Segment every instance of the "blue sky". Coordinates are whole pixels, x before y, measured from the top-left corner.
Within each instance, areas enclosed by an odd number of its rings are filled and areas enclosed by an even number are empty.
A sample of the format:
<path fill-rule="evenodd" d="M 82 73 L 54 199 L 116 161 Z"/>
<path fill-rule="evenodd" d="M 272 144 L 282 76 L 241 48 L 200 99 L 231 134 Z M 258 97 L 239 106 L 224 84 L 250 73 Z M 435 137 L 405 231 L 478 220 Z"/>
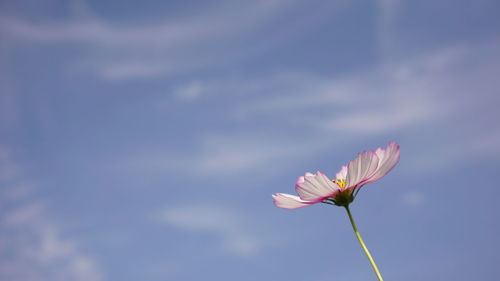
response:
<path fill-rule="evenodd" d="M 277 192 L 293 193 L 295 180 L 306 172 L 320 170 L 331 176 L 359 152 L 397 141 L 401 146 L 401 162 L 381 181 L 365 187 L 350 208 L 386 280 L 496 280 L 500 274 L 498 184 L 496 176 L 500 171 L 500 111 L 500 48 L 500 7 L 497 1 L 414 1 L 392 0 L 368 1 L 96 1 L 19 0 L 0 2 L 0 281 L 264 280 L 317 281 L 376 279 L 353 234 L 344 210 L 324 204 L 291 211 L 274 208 L 270 195 Z"/>

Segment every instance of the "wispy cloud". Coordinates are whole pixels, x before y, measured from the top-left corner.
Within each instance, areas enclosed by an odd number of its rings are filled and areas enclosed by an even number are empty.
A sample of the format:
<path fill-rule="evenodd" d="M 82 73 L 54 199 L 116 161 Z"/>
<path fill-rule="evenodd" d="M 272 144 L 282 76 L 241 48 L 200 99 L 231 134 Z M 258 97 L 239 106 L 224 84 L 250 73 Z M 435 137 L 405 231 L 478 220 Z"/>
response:
<path fill-rule="evenodd" d="M 129 154 L 123 158 L 113 159 L 113 163 L 107 165 L 103 169 L 115 173 L 121 173 L 125 172 L 141 176 L 147 175 L 163 177 L 171 173 L 175 174 L 189 175 L 192 180 L 207 179 L 223 179 L 230 181 L 250 176 L 254 179 L 265 179 L 286 171 L 296 165 L 313 157 L 326 149 L 330 149 L 343 142 L 328 138 L 316 139 L 290 140 L 285 136 L 267 136 L 261 132 L 255 132 L 255 134 L 235 133 L 218 133 L 199 135 L 199 142 L 195 143 L 192 150 L 181 152 L 177 151 L 172 147 L 158 146 L 154 147 L 150 146 Z"/>
<path fill-rule="evenodd" d="M 261 175 L 271 173 L 277 172 L 278 167 L 270 168 L 272 162 L 283 162 L 283 158 L 287 158 L 291 156 L 300 156 L 305 152 L 302 146 L 292 144 L 292 143 L 277 139 L 247 135 L 222 135 L 204 136 L 202 146 L 202 152 L 196 156 L 195 165 L 201 173 L 208 174 L 229 175 L 235 173 L 248 173 L 259 172 Z M 268 173 L 264 173 L 266 169 L 270 169 Z M 314 150 L 311 147 L 307 151 Z M 294 155 L 291 155 L 291 151 L 294 151 Z"/>
<path fill-rule="evenodd" d="M 16 177 L 20 172 L 20 170 L 18 164 L 13 161 L 12 160 L 12 151 L 8 146 L 0 144 L 0 182 L 15 179 Z"/>
<path fill-rule="evenodd" d="M 458 164 L 471 163 L 482 160 L 496 160 L 500 159 L 500 149 L 498 145 L 500 142 L 500 130 L 496 129 L 486 132 L 477 132 L 465 135 L 455 132 L 448 137 L 453 140 L 445 145 L 437 146 L 432 145 L 427 146 L 425 150 L 413 156 L 409 169 L 416 169 L 421 172 L 438 172 L 444 169 L 451 168 Z"/>
<path fill-rule="evenodd" d="M 443 148 L 443 140 L 430 139 L 419 148 L 412 149 L 415 161 L 424 155 L 431 158 L 456 159 L 445 163 L 459 163 L 465 159 L 485 157 L 484 151 L 497 151 L 491 140 L 496 139 L 496 130 L 491 130 L 487 135 L 482 128 L 494 126 L 490 119 L 493 112 L 483 111 L 499 101 L 493 94 L 500 86 L 490 75 L 500 70 L 500 60 L 490 59 L 487 64 L 482 63 L 483 59 L 497 57 L 498 52 L 490 47 L 496 44 L 496 39 L 469 45 L 455 46 L 395 62 L 350 76 L 330 79 L 323 77 L 300 79 L 296 77 L 289 83 L 295 87 L 284 92 L 277 92 L 273 83 L 256 83 L 265 88 L 267 84 L 272 97 L 250 103 L 241 103 L 236 110 L 243 111 L 253 118 L 267 112 L 266 118 L 271 118 L 286 128 L 294 127 L 310 140 L 305 142 L 321 151 L 321 145 L 314 143 L 314 139 L 333 139 L 340 134 L 342 138 L 377 137 L 384 135 L 398 135 L 404 137 L 419 136 L 437 131 L 447 136 L 452 143 Z M 332 144 L 323 146 L 323 149 L 331 149 Z M 448 122 L 455 122 L 456 127 L 450 127 Z M 478 120 L 482 124 L 480 128 L 476 127 Z M 433 155 L 426 155 L 432 150 Z M 467 131 L 473 134 L 462 134 Z M 473 99 L 471 93 L 476 93 Z M 426 146 L 434 148 L 429 150 Z"/>
<path fill-rule="evenodd" d="M 103 78 L 113 81 L 118 80 L 133 78 L 145 78 L 143 77 L 152 78 L 157 77 L 163 75 L 172 71 L 173 70 L 166 65 L 161 63 L 146 62 L 136 61 L 138 62 L 129 61 L 122 63 L 118 62 L 100 67 L 100 72 Z"/>
<path fill-rule="evenodd" d="M 458 109 L 456 103 L 447 101 L 448 91 L 455 90 L 456 85 L 448 81 L 456 81 L 462 74 L 453 73 L 452 68 L 464 61 L 473 50 L 457 47 L 440 50 L 433 53 L 378 66 L 357 72 L 347 76 L 335 77 L 299 72 L 274 73 L 263 77 L 245 77 L 203 81 L 196 81 L 196 89 L 191 83 L 179 88 L 201 91 L 199 85 L 203 85 L 203 95 L 208 98 L 234 101 L 232 107 L 227 109 L 231 118 L 242 121 L 272 119 L 284 127 L 292 126 L 320 130 L 322 134 L 329 132 L 341 132 L 349 134 L 374 135 L 411 127 L 433 119 L 440 119 Z M 441 105 L 447 103 L 446 108 Z"/>
<path fill-rule="evenodd" d="M 17 281 L 32 280 L 67 280 L 98 281 L 102 280 L 102 275 L 95 261 L 90 257 L 80 252 L 75 241 L 63 238 L 58 227 L 46 218 L 44 205 L 40 202 L 34 201 L 7 212 L 0 217 L 1 230 L 0 235 L 2 242 L 0 249 L 4 254 L 0 256 L 0 279 Z"/>
<path fill-rule="evenodd" d="M 174 227 L 202 235 L 215 235 L 219 241 L 213 241 L 220 246 L 225 252 L 232 255 L 244 257 L 253 255 L 260 251 L 266 242 L 261 240 L 257 234 L 251 231 L 251 222 L 248 218 L 234 210 L 218 205 L 195 204 L 177 207 L 170 207 L 160 212 L 156 217 L 162 222 Z"/>
<path fill-rule="evenodd" d="M 0 257 L 0 279 L 16 281 L 39 280 L 61 281 L 65 280 L 98 281 L 102 280 L 102 275 L 94 259 L 84 253 L 79 249 L 76 241 L 68 238 L 64 238 L 60 229 L 52 220 L 48 214 L 46 202 L 38 198 L 34 192 L 35 184 L 25 178 L 20 167 L 16 165 L 17 174 L 0 178 L 1 193 L 0 206 Z M 14 165 L 16 162 L 11 149 L 3 147 L 0 157 L 0 170 L 4 170 L 6 166 Z"/>
<path fill-rule="evenodd" d="M 99 18 L 87 8 L 82 8 L 84 2 L 80 1 L 76 8 L 78 15 L 65 21 L 46 21 L 34 22 L 21 18 L 3 15 L 0 20 L 0 34 L 11 44 L 28 42 L 39 44 L 75 44 L 83 50 L 82 55 L 75 57 L 74 69 L 90 69 L 100 74 L 104 79 L 117 80 L 132 78 L 150 78 L 173 73 L 180 73 L 188 69 L 197 68 L 209 65 L 217 65 L 229 60 L 233 60 L 253 52 L 262 47 L 254 42 L 252 46 L 242 43 L 253 39 L 267 24 L 279 22 L 295 11 L 303 8 L 299 3 L 287 1 L 254 1 L 250 3 L 224 1 L 214 8 L 196 11 L 185 17 L 133 25 L 116 24 Z M 280 39 L 272 38 L 268 41 L 267 46 L 273 41 L 285 40 L 318 20 L 329 16 L 327 11 L 334 8 L 329 6 L 313 17 L 308 17 L 309 21 L 298 21 L 302 26 L 295 24 L 280 35 Z M 236 50 L 231 52 L 221 51 L 223 49 Z M 285 27 L 290 26 L 288 22 Z"/>
<path fill-rule="evenodd" d="M 173 95 L 177 100 L 185 102 L 190 102 L 195 100 L 199 98 L 202 94 L 204 90 L 202 84 L 198 81 L 192 81 L 188 83 L 188 84 L 177 87 L 174 91 Z"/>
<path fill-rule="evenodd" d="M 235 129 L 229 132 L 205 130 L 196 136 L 192 149 L 183 153 L 164 147 L 150 147 L 119 160 L 119 166 L 132 165 L 134 170 L 185 171 L 204 177 L 213 174 L 238 177 L 245 173 L 263 176 L 285 170 L 296 164 L 318 156 L 322 153 L 331 153 L 342 149 L 353 141 L 388 136 L 387 142 L 397 136 L 400 141 L 406 138 L 423 139 L 419 146 L 408 148 L 410 167 L 429 172 L 432 165 L 425 164 L 430 157 L 435 165 L 442 168 L 471 158 L 471 153 L 478 155 L 472 159 L 479 159 L 485 156 L 483 152 L 494 148 L 492 137 L 484 135 L 484 131 L 476 126 L 477 122 L 470 122 L 472 116 L 484 126 L 493 126 L 483 109 L 496 102 L 492 90 L 500 88 L 490 74 L 500 69 L 500 61 L 491 59 L 487 67 L 476 57 L 495 57 L 498 52 L 490 47 L 494 42 L 482 42 L 481 44 L 451 47 L 340 77 L 329 77 L 297 72 L 278 73 L 261 77 L 234 77 L 216 80 L 200 80 L 180 85 L 168 99 L 170 107 L 178 104 L 182 99 L 191 101 L 190 106 L 218 104 L 219 100 L 227 101 L 232 105 L 225 109 L 224 115 L 213 115 L 214 120 L 235 124 Z M 449 142 L 425 136 L 432 136 L 436 131 L 448 138 Z M 477 93 L 473 100 L 469 99 L 471 92 Z M 448 122 L 455 122 L 457 127 L 450 127 Z M 474 134 L 463 134 L 466 130 Z"/>
<path fill-rule="evenodd" d="M 283 91 L 277 90 L 275 86 L 277 80 L 271 81 L 267 78 L 257 83 L 263 88 L 269 86 L 267 90 L 261 91 L 270 93 L 271 97 L 265 96 L 265 100 L 258 100 L 248 104 L 240 104 L 237 110 L 244 112 L 249 116 L 254 116 L 260 114 L 264 111 L 286 123 L 293 122 L 303 127 L 315 127 L 322 130 L 340 132 L 349 134 L 372 135 L 381 134 L 401 129 L 408 129 L 415 125 L 432 120 L 438 120 L 450 114 L 457 109 L 455 103 L 448 100 L 448 91 L 455 91 L 456 84 L 460 84 L 458 75 L 449 71 L 454 63 L 462 61 L 467 57 L 462 55 L 461 49 L 450 48 L 424 56 L 409 59 L 363 71 L 344 77 L 334 78 L 317 76 L 312 79 L 310 75 L 306 76 L 290 75 L 290 80 L 281 82 Z M 283 75 L 278 75 L 276 79 L 282 79 Z M 447 102 L 447 107 L 441 106 Z M 284 113 L 293 112 L 293 115 Z M 288 84 L 292 87 L 283 86 Z M 457 83 L 452 84 L 450 80 Z"/>
<path fill-rule="evenodd" d="M 417 207 L 423 204 L 424 202 L 424 196 L 421 192 L 415 191 L 411 191 L 407 192 L 401 196 L 401 203 L 407 206 L 413 207 Z"/>
<path fill-rule="evenodd" d="M 11 83 L 6 79 L 5 71 L 4 73 L 0 67 L 2 75 L 0 78 L 0 130 L 0 136 L 6 133 L 11 131 L 17 124 L 19 120 L 19 115 L 16 98 L 11 87 L 10 88 Z M 0 155 L 2 149 L 0 146 Z"/>
<path fill-rule="evenodd" d="M 379 54 L 384 62 L 390 60 L 395 56 L 394 52 L 397 46 L 395 42 L 397 22 L 399 14 L 399 10 L 402 5 L 401 0 L 378 0 L 377 27 L 377 35 L 379 51 Z"/>

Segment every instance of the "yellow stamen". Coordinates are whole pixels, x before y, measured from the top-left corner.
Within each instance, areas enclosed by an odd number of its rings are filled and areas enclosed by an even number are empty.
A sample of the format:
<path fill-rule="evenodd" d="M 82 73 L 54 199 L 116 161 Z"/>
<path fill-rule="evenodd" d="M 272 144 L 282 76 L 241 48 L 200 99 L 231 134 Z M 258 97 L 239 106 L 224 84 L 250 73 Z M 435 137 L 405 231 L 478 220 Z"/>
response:
<path fill-rule="evenodd" d="M 340 186 L 340 188 L 344 189 L 346 184 L 346 179 L 337 179 L 333 180 L 333 182 Z"/>

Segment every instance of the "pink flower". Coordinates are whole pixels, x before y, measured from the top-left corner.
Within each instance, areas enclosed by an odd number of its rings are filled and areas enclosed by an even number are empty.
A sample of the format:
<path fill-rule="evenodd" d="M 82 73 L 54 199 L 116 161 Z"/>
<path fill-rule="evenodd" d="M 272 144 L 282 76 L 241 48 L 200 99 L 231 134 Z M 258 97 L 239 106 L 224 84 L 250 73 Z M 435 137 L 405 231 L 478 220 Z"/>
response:
<path fill-rule="evenodd" d="M 331 180 L 323 173 L 319 171 L 315 174 L 308 173 L 298 178 L 296 186 L 296 191 L 299 196 L 287 194 L 279 193 L 272 195 L 274 203 L 277 207 L 288 209 L 294 209 L 309 206 L 313 204 L 320 203 L 334 204 L 340 206 L 347 206 L 352 202 L 362 186 L 369 183 L 375 182 L 384 176 L 398 163 L 400 156 L 399 144 L 391 142 L 386 149 L 380 148 L 373 151 L 368 151 L 360 153 L 357 157 L 346 165 L 342 167 L 333 180 Z"/>

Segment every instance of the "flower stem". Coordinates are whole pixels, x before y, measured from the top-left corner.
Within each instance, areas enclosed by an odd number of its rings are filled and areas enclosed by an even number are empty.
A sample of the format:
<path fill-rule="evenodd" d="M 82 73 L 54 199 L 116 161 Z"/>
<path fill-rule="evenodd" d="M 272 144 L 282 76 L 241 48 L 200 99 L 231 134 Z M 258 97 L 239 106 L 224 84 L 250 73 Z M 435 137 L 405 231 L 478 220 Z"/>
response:
<path fill-rule="evenodd" d="M 348 206 L 345 206 L 346 209 L 352 226 L 356 236 L 360 244 L 369 260 L 372 267 L 379 281 L 383 281 L 383 279 L 376 264 L 369 251 L 365 245 L 361 236 L 358 231 L 355 223 L 353 219 L 352 215 Z"/>

